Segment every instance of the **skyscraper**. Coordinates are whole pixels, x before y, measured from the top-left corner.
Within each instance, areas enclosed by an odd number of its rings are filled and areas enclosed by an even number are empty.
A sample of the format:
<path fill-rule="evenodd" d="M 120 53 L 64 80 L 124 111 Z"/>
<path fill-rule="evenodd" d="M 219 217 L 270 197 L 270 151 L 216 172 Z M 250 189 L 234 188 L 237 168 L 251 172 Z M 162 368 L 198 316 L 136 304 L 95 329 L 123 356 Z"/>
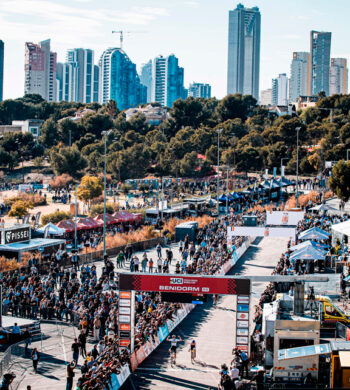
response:
<path fill-rule="evenodd" d="M 238 4 L 236 9 L 229 12 L 228 52 L 227 94 L 231 94 L 240 93 L 244 95 L 251 94 L 257 99 L 259 98 L 259 82 L 260 60 L 260 44 L 261 16 L 258 7 L 249 8 L 245 8 L 242 4 Z"/>
<path fill-rule="evenodd" d="M 287 76 L 284 72 L 283 74 L 278 74 L 280 75 L 276 78 L 272 80 L 272 104 L 275 105 L 284 106 L 288 105 L 288 80 Z"/>
<path fill-rule="evenodd" d="M 4 65 L 4 43 L 1 39 L 0 42 L 0 103 L 3 99 L 3 83 Z"/>
<path fill-rule="evenodd" d="M 348 77 L 347 60 L 344 58 L 331 58 L 330 74 L 329 91 L 329 96 L 336 94 L 347 94 L 348 86 Z"/>
<path fill-rule="evenodd" d="M 122 110 L 135 106 L 141 103 L 146 103 L 147 94 L 146 87 L 141 84 L 139 77 L 136 71 L 136 66 L 122 49 L 118 48 L 109 48 L 102 53 L 99 62 L 99 101 L 101 104 L 106 103 L 111 99 L 115 100 L 119 109 Z"/>
<path fill-rule="evenodd" d="M 53 102 L 56 98 L 56 72 L 57 54 L 50 51 L 50 38 L 37 44 L 27 42 L 25 45 L 25 94 L 38 94 L 48 101 Z"/>
<path fill-rule="evenodd" d="M 166 78 L 167 86 L 167 94 L 166 105 L 171 108 L 175 100 L 180 99 L 184 99 L 187 97 L 187 93 L 184 87 L 184 68 L 178 66 L 178 59 L 173 53 L 167 57 L 167 75 L 166 73 L 167 79 Z"/>
<path fill-rule="evenodd" d="M 325 32 L 311 31 L 310 36 L 310 43 L 311 65 L 309 87 L 309 95 L 315 95 L 322 91 L 324 91 L 327 97 L 329 94 L 329 84 L 330 62 L 331 38 L 331 32 Z"/>
<path fill-rule="evenodd" d="M 93 74 L 94 70 L 94 54 L 93 50 L 87 49 L 78 48 L 74 49 L 69 49 L 67 52 L 67 63 L 71 65 L 73 70 L 72 83 L 73 81 L 72 90 L 73 94 L 72 99 L 73 101 L 85 103 L 91 103 L 93 100 L 93 82 L 94 78 Z"/>
<path fill-rule="evenodd" d="M 167 59 L 162 56 L 158 56 L 153 60 L 152 65 L 152 81 L 151 96 L 152 102 L 157 102 L 164 106 L 167 105 Z"/>
<path fill-rule="evenodd" d="M 188 94 L 188 96 L 192 96 L 196 98 L 210 98 L 211 96 L 211 87 L 209 84 L 197 83 L 193 83 L 189 85 Z"/>
<path fill-rule="evenodd" d="M 179 66 L 178 59 L 173 53 L 167 57 L 159 56 L 151 60 L 142 67 L 141 74 L 141 81 L 147 88 L 147 102 L 157 102 L 164 106 L 172 107 L 174 101 L 180 98 L 185 99 L 187 96 L 187 91 L 184 87 L 184 69 Z"/>
<path fill-rule="evenodd" d="M 308 96 L 308 81 L 310 77 L 309 71 L 310 69 L 310 53 L 306 52 L 294 52 L 292 61 L 291 65 L 290 88 L 289 98 L 291 102 L 296 102 L 299 96 Z"/>
<path fill-rule="evenodd" d="M 152 59 L 145 64 L 142 65 L 140 79 L 142 84 L 146 86 L 147 88 L 147 102 L 152 102 Z"/>
<path fill-rule="evenodd" d="M 93 74 L 94 78 L 93 91 L 93 102 L 98 102 L 99 100 L 99 69 L 98 65 L 94 65 L 94 70 Z"/>

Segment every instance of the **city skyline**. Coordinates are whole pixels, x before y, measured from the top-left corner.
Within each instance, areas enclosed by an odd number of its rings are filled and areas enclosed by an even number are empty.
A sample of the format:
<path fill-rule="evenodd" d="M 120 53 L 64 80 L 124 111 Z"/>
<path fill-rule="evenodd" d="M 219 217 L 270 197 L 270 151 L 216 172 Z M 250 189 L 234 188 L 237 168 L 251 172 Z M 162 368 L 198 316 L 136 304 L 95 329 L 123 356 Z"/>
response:
<path fill-rule="evenodd" d="M 212 85 L 212 95 L 220 98 L 226 95 L 228 16 L 228 12 L 236 7 L 239 2 L 223 0 L 214 5 L 208 1 L 180 1 L 176 3 L 179 7 L 167 2 L 153 0 L 146 3 L 139 0 L 131 0 L 128 4 L 103 0 L 98 7 L 91 0 L 75 0 L 69 5 L 68 1 L 16 0 L 3 0 L 0 5 L 0 20 L 2 27 L 0 37 L 5 43 L 4 99 L 23 96 L 24 74 L 24 41 L 36 42 L 51 39 L 51 50 L 58 53 L 58 62 L 64 62 L 67 49 L 74 47 L 95 50 L 95 61 L 107 47 L 119 46 L 119 36 L 111 34 L 112 29 L 124 29 L 138 32 L 125 36 L 124 48 L 129 57 L 137 66 L 139 73 L 142 63 L 161 54 L 165 56 L 173 53 L 178 57 L 185 70 L 185 86 L 194 81 Z M 277 0 L 264 1 L 241 1 L 246 8 L 258 6 L 262 16 L 261 41 L 260 90 L 271 88 L 271 79 L 282 72 L 290 76 L 290 59 L 294 51 L 309 51 L 309 35 L 311 30 L 332 32 L 331 58 L 349 58 L 347 51 L 346 35 L 347 27 L 344 15 L 327 6 L 326 1 L 309 1 L 305 4 L 299 0 L 292 4 L 285 4 L 282 11 Z M 215 24 L 215 29 L 208 28 L 211 24 Z M 338 3 L 345 5 L 345 1 L 339 0 Z M 177 27 L 181 19 L 181 30 Z M 36 16 L 32 15 L 36 8 Z"/>

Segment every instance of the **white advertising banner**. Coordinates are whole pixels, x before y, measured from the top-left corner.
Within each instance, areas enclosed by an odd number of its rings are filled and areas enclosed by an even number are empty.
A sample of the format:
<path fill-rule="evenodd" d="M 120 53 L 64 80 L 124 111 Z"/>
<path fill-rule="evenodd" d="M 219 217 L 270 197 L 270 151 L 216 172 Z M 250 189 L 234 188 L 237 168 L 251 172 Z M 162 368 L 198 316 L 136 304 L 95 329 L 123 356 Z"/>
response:
<path fill-rule="evenodd" d="M 228 227 L 227 236 L 228 234 L 228 239 L 233 236 L 244 236 L 265 237 L 287 237 L 291 238 L 295 241 L 296 228 L 292 227 L 258 227 L 241 226 L 237 227 Z"/>
<path fill-rule="evenodd" d="M 277 225 L 292 226 L 296 226 L 299 222 L 303 220 L 304 216 L 304 212 L 302 211 L 270 211 L 272 212 L 267 212 L 266 217 L 266 225 Z"/>

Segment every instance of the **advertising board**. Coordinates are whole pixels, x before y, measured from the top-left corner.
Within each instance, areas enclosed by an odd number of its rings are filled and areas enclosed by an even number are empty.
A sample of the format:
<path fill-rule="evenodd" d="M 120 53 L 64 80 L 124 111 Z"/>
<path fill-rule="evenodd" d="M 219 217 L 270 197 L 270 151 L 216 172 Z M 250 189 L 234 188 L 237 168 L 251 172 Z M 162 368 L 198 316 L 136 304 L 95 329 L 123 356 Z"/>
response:
<path fill-rule="evenodd" d="M 259 227 L 237 226 L 228 227 L 228 240 L 234 236 L 241 236 L 264 237 L 286 237 L 291 238 L 295 240 L 296 229 L 293 227 L 265 227 L 263 226 Z"/>
<path fill-rule="evenodd" d="M 303 220 L 304 216 L 304 212 L 302 211 L 271 211 L 266 213 L 266 225 L 277 225 L 292 226 L 296 226 L 299 222 Z"/>
<path fill-rule="evenodd" d="M 157 292 L 195 293 L 204 294 L 221 294 L 225 295 L 250 294 L 250 280 L 237 279 L 224 277 L 189 276 L 168 275 L 138 274 L 130 274 L 121 273 L 119 277 L 119 285 L 120 289 L 125 290 L 150 291 Z"/>

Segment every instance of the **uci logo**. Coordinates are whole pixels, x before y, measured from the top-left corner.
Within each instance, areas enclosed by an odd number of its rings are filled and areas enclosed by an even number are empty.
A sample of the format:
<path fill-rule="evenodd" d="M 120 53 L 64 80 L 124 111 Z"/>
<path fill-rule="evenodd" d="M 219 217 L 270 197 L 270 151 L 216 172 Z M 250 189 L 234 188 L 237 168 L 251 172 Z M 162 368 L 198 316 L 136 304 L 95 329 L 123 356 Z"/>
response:
<path fill-rule="evenodd" d="M 170 278 L 170 284 L 183 284 L 183 278 Z"/>

